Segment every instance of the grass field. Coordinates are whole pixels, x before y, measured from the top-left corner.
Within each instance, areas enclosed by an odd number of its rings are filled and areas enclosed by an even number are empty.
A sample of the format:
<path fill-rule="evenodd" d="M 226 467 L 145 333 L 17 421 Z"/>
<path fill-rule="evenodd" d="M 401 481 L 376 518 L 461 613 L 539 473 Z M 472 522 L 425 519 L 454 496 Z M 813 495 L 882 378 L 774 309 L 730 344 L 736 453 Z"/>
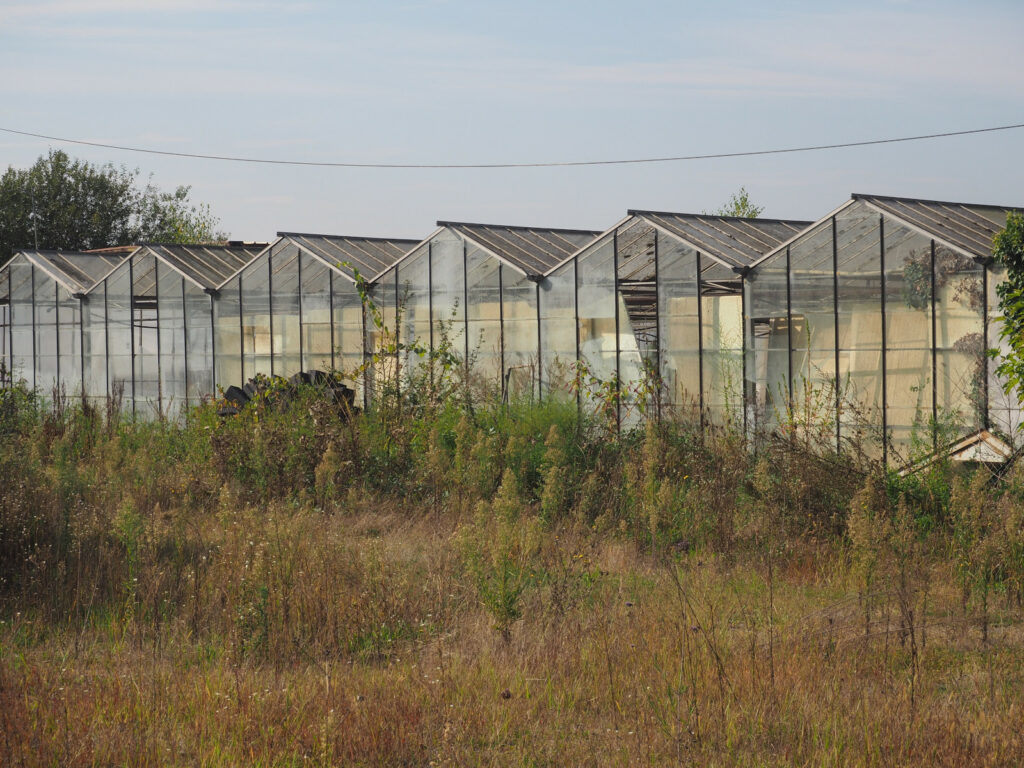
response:
<path fill-rule="evenodd" d="M 289 404 L 264 403 L 225 421 L 202 407 L 183 424 L 139 423 L 79 406 L 47 407 L 15 389 L 0 404 L 0 765 L 1018 765 L 1024 758 L 1024 661 L 1021 610 L 1023 482 L 941 466 L 909 481 L 862 460 L 815 452 L 793 440 L 750 454 L 728 430 L 706 435 L 684 423 L 663 424 L 617 438 L 598 423 L 580 422 L 572 402 L 470 408 L 453 400 L 344 419 L 310 393 Z"/>

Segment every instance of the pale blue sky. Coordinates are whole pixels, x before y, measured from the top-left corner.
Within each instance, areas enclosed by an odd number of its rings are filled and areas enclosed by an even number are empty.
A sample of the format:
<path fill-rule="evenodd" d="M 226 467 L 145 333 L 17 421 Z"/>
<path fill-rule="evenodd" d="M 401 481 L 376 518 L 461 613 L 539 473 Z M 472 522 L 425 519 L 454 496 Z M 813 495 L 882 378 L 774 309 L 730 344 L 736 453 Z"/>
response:
<path fill-rule="evenodd" d="M 504 3 L 431 0 L 344 2 L 261 0 L 0 0 L 0 126 L 33 132 L 172 151 L 325 161 L 437 163 L 560 161 L 730 152 L 901 136 L 1024 122 L 1024 2 L 1006 1 L 870 0 L 863 2 L 520 2 Z M 994 134 L 796 155 L 613 167 L 499 170 L 364 170 L 273 167 L 148 156 L 52 143 L 79 158 L 141 168 L 162 188 L 191 183 L 195 200 L 208 202 L 234 237 L 267 240 L 278 230 L 422 238 L 439 219 L 604 229 L 633 207 L 693 212 L 716 208 L 743 184 L 769 216 L 816 219 L 857 192 L 1024 205 L 1024 129 Z M 0 167 L 30 165 L 51 143 L 0 133 Z"/>

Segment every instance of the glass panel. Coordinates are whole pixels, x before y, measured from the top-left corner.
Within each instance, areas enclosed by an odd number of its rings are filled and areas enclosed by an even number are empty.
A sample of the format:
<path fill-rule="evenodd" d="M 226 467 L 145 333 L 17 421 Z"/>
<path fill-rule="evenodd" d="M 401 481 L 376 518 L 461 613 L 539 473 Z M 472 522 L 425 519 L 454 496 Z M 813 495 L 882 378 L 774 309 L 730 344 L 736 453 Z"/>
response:
<path fill-rule="evenodd" d="M 430 349 L 431 320 L 429 310 L 428 259 L 428 248 L 424 244 L 398 266 L 399 301 L 401 309 L 399 334 L 401 343 L 405 349 L 401 356 L 402 372 L 403 377 L 410 375 L 423 363 L 423 357 L 410 350 L 414 347 L 421 349 Z"/>
<path fill-rule="evenodd" d="M 396 356 L 392 350 L 397 341 L 396 294 L 397 269 L 392 269 L 380 277 L 369 290 L 370 305 L 366 307 L 367 315 L 365 326 L 365 343 L 370 363 L 364 381 L 368 399 L 372 400 L 388 390 L 396 380 Z"/>
<path fill-rule="evenodd" d="M 200 288 L 185 280 L 184 285 L 184 321 L 187 344 L 186 368 L 188 386 L 185 394 L 190 405 L 215 395 L 213 359 L 213 348 L 211 318 L 211 297 Z M 237 361 L 237 314 L 235 318 L 235 346 L 230 350 L 234 353 L 232 357 Z"/>
<path fill-rule="evenodd" d="M 702 297 L 703 358 L 701 362 L 704 382 L 704 407 L 712 423 L 723 425 L 742 423 L 743 362 L 742 307 L 742 296 L 737 294 L 727 295 L 706 295 Z"/>
<path fill-rule="evenodd" d="M 88 295 L 82 306 L 83 337 L 85 366 L 83 388 L 86 396 L 98 405 L 105 402 L 107 393 L 107 369 L 106 322 L 106 282 L 95 287 Z"/>
<path fill-rule="evenodd" d="M 986 366 L 983 314 L 984 308 L 983 267 L 968 257 L 936 244 L 935 263 L 937 378 L 937 406 L 941 422 L 958 426 L 960 431 L 970 432 L 980 428 L 983 421 Z"/>
<path fill-rule="evenodd" d="M 656 230 L 643 219 L 634 219 L 618 229 L 616 239 L 618 280 L 619 370 L 624 396 L 628 395 L 620 414 L 623 426 L 628 427 L 638 423 L 642 415 L 636 399 L 639 392 L 644 391 L 645 361 L 652 373 L 657 369 L 657 289 L 655 281 Z"/>
<path fill-rule="evenodd" d="M 827 436 L 834 444 L 836 367 L 835 358 L 835 320 L 832 224 L 829 220 L 796 240 L 789 246 L 791 308 L 793 325 L 791 338 L 793 402 L 797 423 L 809 425 L 823 438 Z"/>
<path fill-rule="evenodd" d="M 272 294 L 271 306 L 273 315 L 272 327 L 273 331 L 272 347 L 273 359 L 273 373 L 279 376 L 289 377 L 302 370 L 303 363 L 301 355 L 299 271 L 299 252 L 297 247 L 289 243 L 284 247 L 272 252 L 270 261 L 272 272 L 271 282 Z"/>
<path fill-rule="evenodd" d="M 271 351 L 270 278 L 269 254 L 260 258 L 246 269 L 241 275 L 241 323 L 243 362 L 243 375 L 247 380 L 258 374 L 270 375 L 272 371 Z"/>
<path fill-rule="evenodd" d="M 164 413 L 161 409 L 159 368 L 158 295 L 156 260 L 153 256 L 145 256 L 133 262 L 132 317 L 132 330 L 134 346 L 134 412 L 144 417 Z"/>
<path fill-rule="evenodd" d="M 33 280 L 35 319 L 35 387 L 42 396 L 51 397 L 58 384 L 56 283 L 39 269 L 35 269 Z"/>
<path fill-rule="evenodd" d="M 462 239 L 447 229 L 431 241 L 431 282 L 435 348 L 440 347 L 443 333 L 451 351 L 461 358 L 465 353 L 465 301 L 464 296 L 465 278 Z"/>
<path fill-rule="evenodd" d="M 331 316 L 331 290 L 332 270 L 323 262 L 305 253 L 300 254 L 302 278 L 301 292 L 303 359 L 303 369 L 328 371 L 334 368 Z M 335 276 L 335 283 L 349 282 L 343 278 Z"/>
<path fill-rule="evenodd" d="M 58 334 L 60 386 L 63 393 L 70 397 L 77 397 L 82 395 L 81 317 L 81 308 L 79 299 L 75 298 L 65 288 L 56 284 L 58 307 Z"/>
<path fill-rule="evenodd" d="M 537 285 L 510 267 L 502 264 L 502 306 L 503 320 L 502 331 L 504 342 L 504 364 L 509 395 L 536 395 L 539 377 L 539 359 L 536 297 Z"/>
<path fill-rule="evenodd" d="M 337 368 L 345 374 L 350 383 L 355 383 L 360 401 L 362 397 L 362 383 L 354 379 L 363 359 L 363 329 L 362 302 L 355 284 L 343 276 L 335 275 L 333 280 L 334 290 L 333 312 L 335 331 L 335 357 Z M 393 280 L 390 293 L 392 300 L 389 305 L 393 308 Z"/>
<path fill-rule="evenodd" d="M 891 444 L 897 458 L 904 461 L 932 452 L 932 319 L 931 240 L 887 219 L 885 229 L 886 363 L 887 427 Z"/>
<path fill-rule="evenodd" d="M 577 262 L 577 288 L 578 292 L 580 355 L 581 362 L 590 375 L 601 381 L 613 381 L 616 374 L 616 330 L 615 321 L 616 307 L 614 261 L 614 242 L 610 236 L 580 255 Z"/>
<path fill-rule="evenodd" d="M 570 261 L 540 282 L 540 301 L 542 366 L 543 388 L 545 395 L 555 392 L 565 393 L 570 390 L 574 375 L 574 365 L 576 357 L 575 284 L 575 261 Z"/>
<path fill-rule="evenodd" d="M 747 368 L 747 389 L 749 426 L 756 433 L 772 429 L 787 418 L 789 395 L 789 330 L 787 296 L 787 252 L 783 251 L 761 264 L 747 276 L 744 287 L 747 292 L 747 333 L 749 353 Z"/>
<path fill-rule="evenodd" d="M 240 277 L 235 277 L 221 288 L 213 304 L 215 335 L 215 367 L 214 376 L 215 392 L 233 385 L 240 386 L 243 382 L 242 357 L 242 338 L 240 322 Z"/>
<path fill-rule="evenodd" d="M 160 369 L 160 393 L 165 415 L 173 417 L 186 405 L 186 382 L 183 277 L 159 260 L 157 264 L 158 286 L 158 305 Z"/>
<path fill-rule="evenodd" d="M 21 256 L 9 263 L 10 277 L 11 313 L 11 347 L 12 371 L 14 380 L 24 380 L 29 386 L 34 387 L 35 368 L 33 356 L 34 342 L 34 316 L 32 296 L 33 266 Z"/>
<path fill-rule="evenodd" d="M 126 262 L 117 268 L 106 280 L 106 303 L 109 383 L 111 397 L 116 406 L 122 404 L 131 409 L 132 383 L 132 325 L 130 264 Z"/>
<path fill-rule="evenodd" d="M 882 397 L 881 352 L 882 336 L 880 216 L 862 204 L 856 203 L 836 216 L 838 308 L 839 312 L 840 364 L 839 376 L 842 392 L 841 435 L 844 440 L 855 439 L 870 456 L 881 456 Z"/>
<path fill-rule="evenodd" d="M 469 299 L 467 310 L 469 350 L 472 380 L 486 387 L 500 386 L 502 365 L 501 354 L 501 309 L 499 285 L 499 261 L 470 244 L 467 251 L 467 280 Z M 573 332 L 572 359 L 575 359 L 575 336 Z"/>

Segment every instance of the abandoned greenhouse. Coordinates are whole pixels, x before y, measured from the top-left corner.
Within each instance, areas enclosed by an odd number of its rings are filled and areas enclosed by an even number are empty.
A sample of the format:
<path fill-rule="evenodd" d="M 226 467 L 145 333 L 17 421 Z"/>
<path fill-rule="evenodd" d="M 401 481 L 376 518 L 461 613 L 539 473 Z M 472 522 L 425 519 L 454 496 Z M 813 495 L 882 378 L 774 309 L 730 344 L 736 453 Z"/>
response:
<path fill-rule="evenodd" d="M 850 200 L 756 263 L 747 279 L 747 406 L 760 431 L 769 431 L 782 421 L 811 425 L 839 447 L 854 442 L 898 463 L 930 443 L 935 449 L 962 435 L 990 429 L 1011 437 L 1020 422 L 1019 404 L 1003 390 L 986 350 L 999 345 L 996 288 L 1004 273 L 991 256 L 993 237 L 1006 226 L 1008 208 L 854 194 Z"/>
<path fill-rule="evenodd" d="M 20 250 L 0 270 L 0 366 L 4 387 L 21 380 L 47 398 L 56 393 L 104 402 L 113 397 L 138 417 L 169 416 L 259 374 L 284 377 L 315 370 L 338 372 L 370 408 L 380 383 L 392 376 L 399 388 L 422 369 L 425 349 L 442 350 L 461 361 L 473 379 L 502 398 L 576 396 L 582 408 L 612 405 L 615 422 L 627 428 L 649 413 L 686 415 L 706 425 L 730 425 L 751 437 L 797 428 L 841 449 L 855 443 L 892 462 L 904 462 L 920 447 L 983 433 L 1011 437 L 1020 422 L 1019 403 L 1004 393 L 986 350 L 999 344 L 995 288 L 1003 275 L 991 256 L 992 239 L 1006 224 L 1008 208 L 854 194 L 850 200 L 815 223 L 633 210 L 605 232 L 444 222 L 423 241 L 279 232 L 273 244 L 141 245 L 84 253 Z"/>

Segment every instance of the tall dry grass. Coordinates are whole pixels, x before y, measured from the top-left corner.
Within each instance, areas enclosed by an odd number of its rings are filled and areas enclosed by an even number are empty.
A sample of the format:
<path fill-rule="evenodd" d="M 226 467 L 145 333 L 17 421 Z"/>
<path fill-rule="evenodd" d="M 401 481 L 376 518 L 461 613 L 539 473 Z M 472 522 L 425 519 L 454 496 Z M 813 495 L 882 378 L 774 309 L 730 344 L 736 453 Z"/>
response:
<path fill-rule="evenodd" d="M 863 764 L 1014 765 L 1024 757 L 1020 592 L 1024 479 L 964 475 L 945 465 L 911 481 L 852 458 L 771 443 L 755 457 L 734 434 L 703 434 L 688 423 L 652 424 L 614 439 L 560 400 L 506 405 L 425 398 L 347 419 L 311 390 L 288 402 L 269 400 L 224 420 L 209 406 L 195 410 L 184 424 L 134 422 L 74 404 L 55 409 L 11 389 L 0 402 L 0 760 L 4 764 L 398 765 Z"/>

